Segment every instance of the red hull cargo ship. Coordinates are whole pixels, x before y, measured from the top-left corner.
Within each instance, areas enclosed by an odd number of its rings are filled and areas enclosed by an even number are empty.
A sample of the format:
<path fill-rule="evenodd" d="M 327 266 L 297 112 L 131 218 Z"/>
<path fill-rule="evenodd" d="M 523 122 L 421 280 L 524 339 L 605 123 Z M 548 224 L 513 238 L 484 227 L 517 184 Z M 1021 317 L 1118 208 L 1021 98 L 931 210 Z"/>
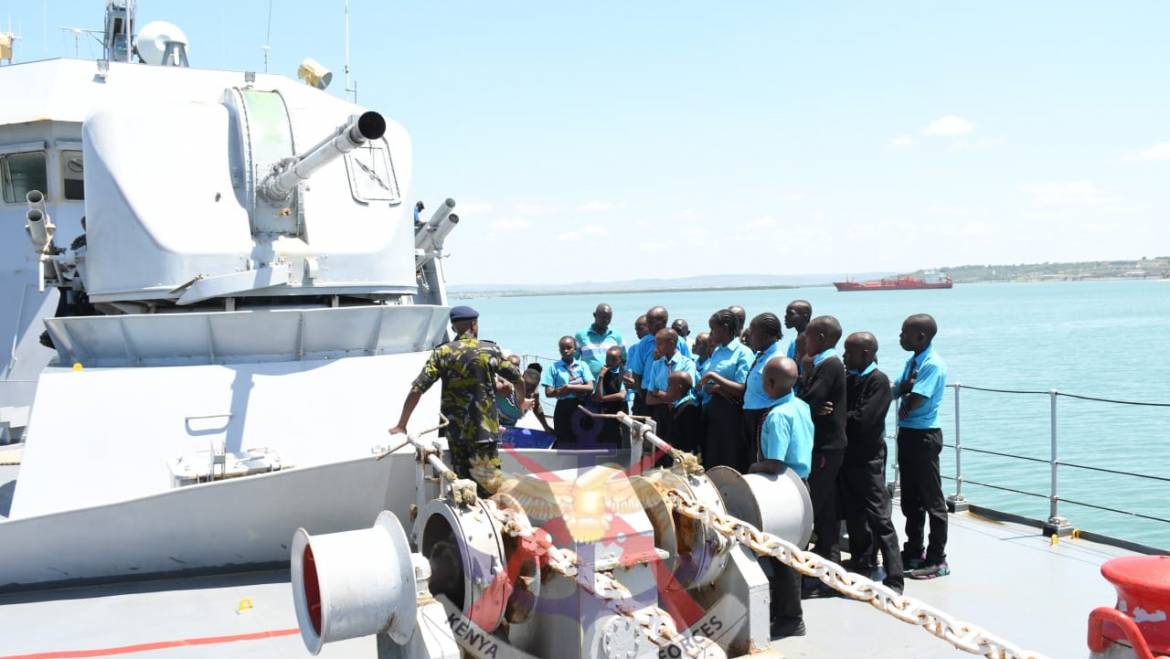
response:
<path fill-rule="evenodd" d="M 838 291 L 870 291 L 893 290 L 942 289 L 950 289 L 954 285 L 949 275 L 941 275 L 922 277 L 911 276 L 907 275 L 860 282 L 853 281 L 833 282 Z"/>

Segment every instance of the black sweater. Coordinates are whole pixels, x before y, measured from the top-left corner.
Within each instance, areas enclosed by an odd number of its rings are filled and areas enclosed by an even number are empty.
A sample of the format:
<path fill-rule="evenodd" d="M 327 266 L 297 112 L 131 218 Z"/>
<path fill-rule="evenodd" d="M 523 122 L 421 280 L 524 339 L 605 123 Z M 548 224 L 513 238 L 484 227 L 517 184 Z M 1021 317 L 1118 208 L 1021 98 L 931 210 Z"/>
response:
<path fill-rule="evenodd" d="M 889 379 L 880 369 L 876 369 L 863 378 L 852 375 L 847 376 L 847 389 L 848 407 L 846 429 L 848 440 L 846 460 L 850 462 L 865 462 L 884 454 L 885 443 L 884 437 L 886 416 L 891 402 L 891 391 Z"/>
<path fill-rule="evenodd" d="M 838 357 L 834 356 L 822 361 L 801 384 L 800 397 L 809 405 L 814 425 L 814 450 L 838 450 L 846 448 L 846 372 L 843 364 Z M 817 410 L 827 402 L 833 402 L 833 413 L 828 415 L 818 415 Z"/>

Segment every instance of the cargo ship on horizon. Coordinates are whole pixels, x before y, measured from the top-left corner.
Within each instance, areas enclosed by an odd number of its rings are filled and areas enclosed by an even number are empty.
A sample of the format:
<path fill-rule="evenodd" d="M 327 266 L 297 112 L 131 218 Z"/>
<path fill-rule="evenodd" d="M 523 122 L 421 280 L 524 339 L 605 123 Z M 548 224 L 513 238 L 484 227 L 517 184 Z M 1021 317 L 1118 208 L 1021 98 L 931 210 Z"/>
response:
<path fill-rule="evenodd" d="M 849 280 L 842 282 L 833 282 L 836 289 L 841 292 L 852 291 L 910 290 L 925 289 L 949 289 L 953 287 L 953 282 L 949 274 L 928 274 L 924 277 L 904 275 L 860 282 Z"/>

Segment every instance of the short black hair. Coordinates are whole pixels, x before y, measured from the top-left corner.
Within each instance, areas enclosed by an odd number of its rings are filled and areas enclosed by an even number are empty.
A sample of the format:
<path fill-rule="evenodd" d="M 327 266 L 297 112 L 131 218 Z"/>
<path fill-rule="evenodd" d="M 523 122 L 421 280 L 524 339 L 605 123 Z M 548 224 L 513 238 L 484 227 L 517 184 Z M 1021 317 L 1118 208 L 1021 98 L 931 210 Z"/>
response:
<path fill-rule="evenodd" d="M 905 322 L 921 330 L 926 334 L 928 341 L 933 339 L 937 333 L 938 329 L 935 319 L 929 314 L 922 313 L 912 315 L 907 318 Z"/>
<path fill-rule="evenodd" d="M 751 320 L 751 324 L 759 327 L 772 336 L 778 338 L 782 338 L 781 322 L 779 318 L 774 314 L 770 312 L 765 312 L 756 316 Z"/>

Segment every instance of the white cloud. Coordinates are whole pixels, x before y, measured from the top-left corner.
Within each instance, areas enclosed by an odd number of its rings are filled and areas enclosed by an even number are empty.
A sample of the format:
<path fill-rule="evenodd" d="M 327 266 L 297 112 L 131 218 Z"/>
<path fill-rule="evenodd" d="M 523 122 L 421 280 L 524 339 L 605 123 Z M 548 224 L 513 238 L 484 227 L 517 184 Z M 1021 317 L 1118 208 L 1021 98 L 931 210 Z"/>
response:
<path fill-rule="evenodd" d="M 494 208 L 493 204 L 486 202 L 470 201 L 472 202 L 458 202 L 456 208 L 458 214 L 481 214 L 490 213 Z"/>
<path fill-rule="evenodd" d="M 624 207 L 624 203 L 603 201 L 599 200 L 593 200 L 577 207 L 576 211 L 582 213 L 600 213 L 615 210 Z"/>
<path fill-rule="evenodd" d="M 771 216 L 762 216 L 751 221 L 747 224 L 747 228 L 751 230 L 761 230 L 776 227 L 778 224 L 777 220 Z"/>
<path fill-rule="evenodd" d="M 966 237 L 984 236 L 992 232 L 993 227 L 986 223 L 975 221 L 963 223 L 959 228 L 959 235 Z"/>
<path fill-rule="evenodd" d="M 610 233 L 606 227 L 597 225 L 586 225 L 579 228 L 561 232 L 556 235 L 556 241 L 561 242 L 570 242 L 579 243 L 583 241 L 597 241 L 608 237 Z"/>
<path fill-rule="evenodd" d="M 809 198 L 808 194 L 801 192 L 786 192 L 784 193 L 780 193 L 779 198 L 781 201 L 790 202 L 803 201 Z"/>
<path fill-rule="evenodd" d="M 947 115 L 931 122 L 922 130 L 922 134 L 928 136 L 955 136 L 968 134 L 974 131 L 975 126 L 973 122 L 963 117 L 955 115 Z"/>
<path fill-rule="evenodd" d="M 494 231 L 510 231 L 525 230 L 531 228 L 531 222 L 524 219 L 512 219 L 508 220 L 498 220 L 493 222 L 491 226 Z"/>
<path fill-rule="evenodd" d="M 926 212 L 930 215 L 935 216 L 950 217 L 966 215 L 969 211 L 964 208 L 954 206 L 938 205 L 927 207 Z"/>
<path fill-rule="evenodd" d="M 521 201 L 516 203 L 514 209 L 517 215 L 532 217 L 540 216 L 548 214 L 553 211 L 549 206 L 534 202 Z"/>
<path fill-rule="evenodd" d="M 673 254 L 678 252 L 680 248 L 679 242 L 673 240 L 657 241 L 652 240 L 641 242 L 636 247 L 641 251 L 648 252 L 654 254 Z"/>
<path fill-rule="evenodd" d="M 1170 160 L 1170 142 L 1166 142 L 1153 145 L 1146 149 L 1132 153 L 1127 155 L 1126 160 L 1143 161 L 1159 161 Z"/>
<path fill-rule="evenodd" d="M 913 137 L 909 135 L 899 135 L 892 138 L 887 142 L 887 147 L 895 149 L 900 149 L 907 148 L 913 145 L 915 141 Z"/>
<path fill-rule="evenodd" d="M 1021 185 L 1018 190 L 1033 196 L 1033 203 L 1040 208 L 1100 208 L 1114 206 L 1118 201 L 1118 197 L 1089 181 L 1066 181 L 1062 182 L 1046 182 Z"/>

